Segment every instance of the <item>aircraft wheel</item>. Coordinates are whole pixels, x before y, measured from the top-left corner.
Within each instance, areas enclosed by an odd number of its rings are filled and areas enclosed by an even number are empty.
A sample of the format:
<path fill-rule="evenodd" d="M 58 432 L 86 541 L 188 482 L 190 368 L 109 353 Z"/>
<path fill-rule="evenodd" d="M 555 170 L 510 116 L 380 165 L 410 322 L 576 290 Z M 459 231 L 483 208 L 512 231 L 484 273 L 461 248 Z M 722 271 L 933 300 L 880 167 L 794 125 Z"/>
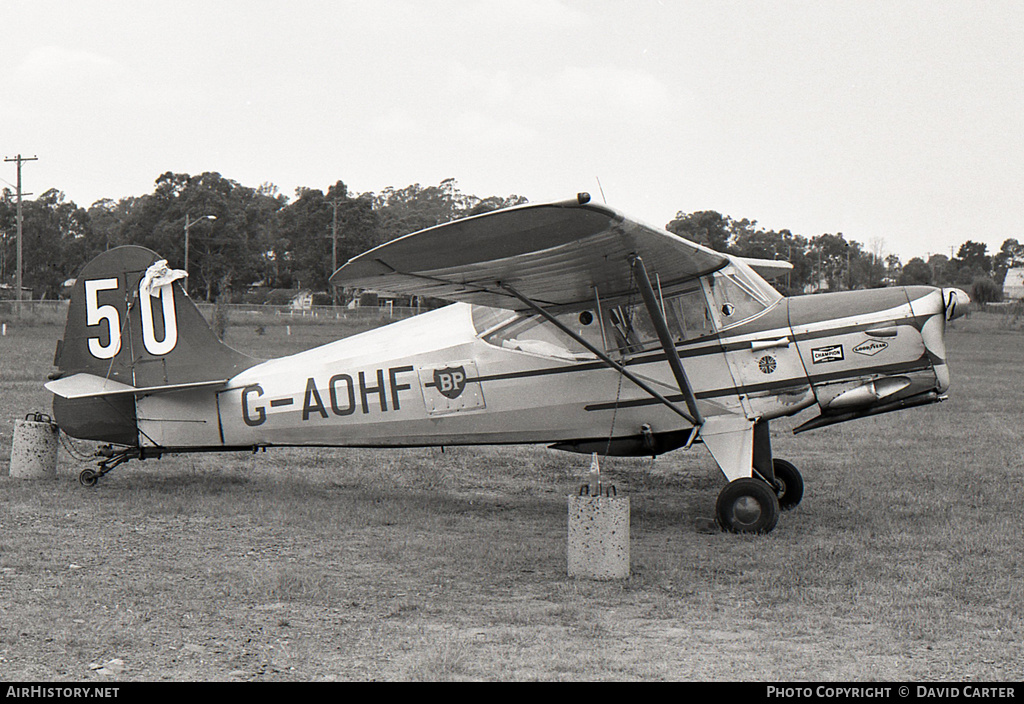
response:
<path fill-rule="evenodd" d="M 91 469 L 86 469 L 79 473 L 79 480 L 82 485 L 86 487 L 93 487 L 97 484 L 100 475 L 95 471 Z"/>
<path fill-rule="evenodd" d="M 787 511 L 793 509 L 801 502 L 804 490 L 804 484 L 801 474 L 794 465 L 785 460 L 773 459 L 773 469 L 776 480 L 776 493 L 781 511 Z"/>
<path fill-rule="evenodd" d="M 776 526 L 780 511 L 778 499 L 772 487 L 763 481 L 751 478 L 740 478 L 729 483 L 719 495 L 716 506 L 716 519 L 721 529 L 735 533 L 768 533 Z"/>

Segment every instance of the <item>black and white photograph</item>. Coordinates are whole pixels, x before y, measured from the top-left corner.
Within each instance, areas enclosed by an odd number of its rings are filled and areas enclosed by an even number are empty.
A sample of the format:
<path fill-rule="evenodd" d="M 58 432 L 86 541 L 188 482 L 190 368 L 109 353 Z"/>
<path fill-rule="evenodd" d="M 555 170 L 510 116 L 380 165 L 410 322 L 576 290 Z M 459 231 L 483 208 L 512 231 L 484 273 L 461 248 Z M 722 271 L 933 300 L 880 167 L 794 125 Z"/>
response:
<path fill-rule="evenodd" d="M 502 0 L 176 0 L 0 0 L 0 458 L 0 661 L 0 687 L 6 699 L 139 699 L 156 683 L 181 683 L 209 694 L 243 683 L 697 682 L 753 699 L 1015 699 L 1024 670 L 1024 86 L 1024 4 L 1015 0 Z"/>

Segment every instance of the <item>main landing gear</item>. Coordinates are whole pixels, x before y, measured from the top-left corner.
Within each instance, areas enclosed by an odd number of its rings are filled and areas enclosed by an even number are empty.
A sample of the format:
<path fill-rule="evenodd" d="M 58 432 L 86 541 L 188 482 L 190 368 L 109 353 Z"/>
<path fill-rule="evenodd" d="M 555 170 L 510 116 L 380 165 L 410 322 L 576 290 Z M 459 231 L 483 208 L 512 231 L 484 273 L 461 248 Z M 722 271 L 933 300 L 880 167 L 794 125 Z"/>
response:
<path fill-rule="evenodd" d="M 775 477 L 775 487 L 780 509 L 786 511 L 793 509 L 801 502 L 804 490 L 804 484 L 801 474 L 794 465 L 785 460 L 773 459 L 773 470 Z"/>
<path fill-rule="evenodd" d="M 777 523 L 780 511 L 790 510 L 799 504 L 803 495 L 803 480 L 795 466 L 785 460 L 773 459 L 772 466 L 775 475 L 773 484 L 759 477 L 745 477 L 733 480 L 721 491 L 716 504 L 716 521 L 723 530 L 735 533 L 769 533 Z"/>

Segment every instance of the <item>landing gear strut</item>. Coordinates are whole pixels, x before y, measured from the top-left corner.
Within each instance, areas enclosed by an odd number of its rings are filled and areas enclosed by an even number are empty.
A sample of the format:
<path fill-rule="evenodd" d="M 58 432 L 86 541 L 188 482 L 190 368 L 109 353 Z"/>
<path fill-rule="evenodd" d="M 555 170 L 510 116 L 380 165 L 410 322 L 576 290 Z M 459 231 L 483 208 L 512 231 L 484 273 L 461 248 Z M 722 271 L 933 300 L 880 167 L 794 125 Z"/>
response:
<path fill-rule="evenodd" d="M 141 450 L 135 446 L 115 451 L 112 446 L 107 445 L 100 447 L 96 454 L 105 458 L 97 463 L 98 470 L 88 468 L 81 471 L 79 475 L 79 482 L 86 487 L 94 487 L 98 482 L 100 478 L 117 466 L 131 459 L 141 457 Z"/>
<path fill-rule="evenodd" d="M 720 493 L 716 506 L 716 521 L 723 530 L 738 533 L 768 533 L 776 526 L 780 511 L 791 510 L 801 502 L 804 489 L 803 480 L 798 470 L 790 463 L 772 456 L 769 423 L 765 421 L 749 422 L 742 418 L 719 417 L 711 418 L 708 424 L 716 423 L 715 427 L 702 432 L 704 442 L 728 478 L 733 479 Z"/>

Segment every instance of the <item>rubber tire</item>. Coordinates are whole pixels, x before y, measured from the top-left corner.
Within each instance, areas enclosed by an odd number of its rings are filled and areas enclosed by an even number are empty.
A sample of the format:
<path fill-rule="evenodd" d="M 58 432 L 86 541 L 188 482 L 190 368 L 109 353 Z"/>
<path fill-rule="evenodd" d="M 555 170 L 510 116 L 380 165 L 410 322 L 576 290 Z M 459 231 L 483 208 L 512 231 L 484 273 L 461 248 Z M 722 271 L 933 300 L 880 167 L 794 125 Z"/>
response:
<path fill-rule="evenodd" d="M 776 526 L 780 512 L 779 503 L 773 488 L 765 482 L 758 479 L 748 478 L 740 478 L 729 483 L 719 495 L 716 505 L 716 521 L 723 530 L 734 533 L 769 533 Z"/>
<path fill-rule="evenodd" d="M 791 510 L 801 503 L 804 492 L 804 483 L 801 475 L 795 466 L 786 460 L 778 459 L 773 459 L 773 470 L 776 478 L 782 486 L 775 486 L 780 509 L 785 512 Z"/>
<path fill-rule="evenodd" d="M 92 469 L 85 469 L 80 472 L 79 477 L 79 481 L 83 487 L 94 487 L 98 482 L 100 474 Z"/>

